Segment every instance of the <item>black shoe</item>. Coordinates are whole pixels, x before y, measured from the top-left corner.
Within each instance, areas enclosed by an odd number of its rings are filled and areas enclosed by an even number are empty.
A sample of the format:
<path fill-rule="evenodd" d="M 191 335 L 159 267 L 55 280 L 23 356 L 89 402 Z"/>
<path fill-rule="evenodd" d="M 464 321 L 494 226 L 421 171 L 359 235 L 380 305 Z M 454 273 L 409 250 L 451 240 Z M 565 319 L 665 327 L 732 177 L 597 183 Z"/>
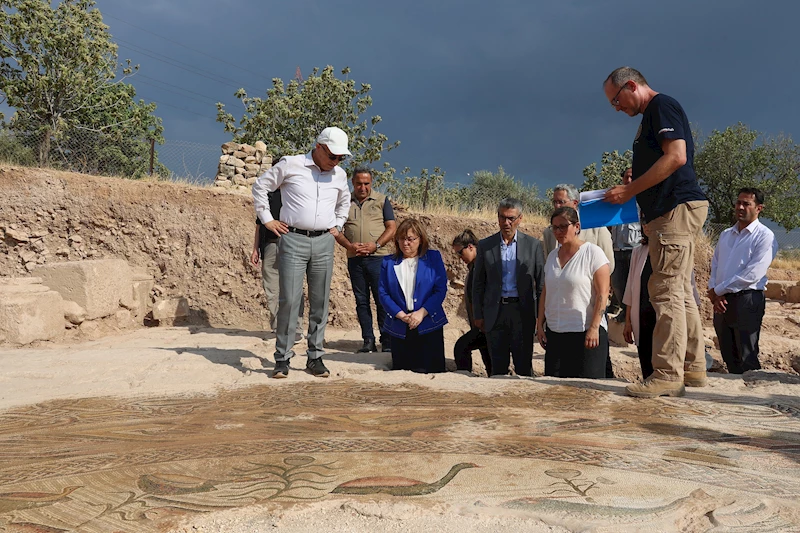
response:
<path fill-rule="evenodd" d="M 316 377 L 320 377 L 325 378 L 329 377 L 330 373 L 324 364 L 321 357 L 316 359 L 309 359 L 306 366 L 306 371 Z"/>
<path fill-rule="evenodd" d="M 374 339 L 365 339 L 362 348 L 358 349 L 356 353 L 361 353 L 378 352 L 376 344 Z"/>
<path fill-rule="evenodd" d="M 272 373 L 272 378 L 278 378 L 276 379 L 287 378 L 289 371 L 289 363 L 287 359 L 282 361 L 276 361 L 274 369 Z"/>
<path fill-rule="evenodd" d="M 382 347 L 381 351 L 384 352 L 390 352 L 392 351 L 390 343 L 382 343 Z"/>

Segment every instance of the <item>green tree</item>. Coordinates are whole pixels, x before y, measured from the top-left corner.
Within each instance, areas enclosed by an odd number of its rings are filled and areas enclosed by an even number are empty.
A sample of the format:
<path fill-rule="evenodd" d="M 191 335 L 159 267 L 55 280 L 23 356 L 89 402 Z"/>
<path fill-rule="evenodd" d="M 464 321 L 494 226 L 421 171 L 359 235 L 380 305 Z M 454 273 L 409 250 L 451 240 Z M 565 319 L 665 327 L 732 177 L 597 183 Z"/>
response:
<path fill-rule="evenodd" d="M 279 78 L 274 78 L 272 87 L 267 90 L 265 98 L 248 97 L 243 88 L 234 93 L 246 110 L 238 123 L 232 114 L 226 112 L 224 104 L 217 103 L 217 121 L 223 124 L 226 132 L 232 133 L 235 141 L 250 143 L 260 140 L 267 144 L 268 151 L 274 155 L 288 155 L 306 152 L 313 148 L 317 136 L 325 127 L 336 126 L 344 130 L 349 136 L 349 148 L 355 157 L 348 158 L 346 165 L 349 170 L 360 164 L 371 164 L 380 161 L 382 153 L 398 146 L 399 141 L 390 144 L 386 135 L 378 132 L 374 129 L 382 119 L 377 115 L 367 118 L 362 118 L 372 104 L 370 85 L 362 83 L 357 88 L 355 81 L 348 78 L 351 69 L 345 67 L 341 72 L 345 79 L 336 78 L 333 66 L 327 66 L 322 70 L 315 68 L 310 76 L 303 81 L 295 79 L 286 84 Z M 393 172 L 388 166 L 384 164 L 384 171 L 377 171 L 376 184 L 380 183 Z"/>
<path fill-rule="evenodd" d="M 540 198 L 538 189 L 535 184 L 526 185 L 505 172 L 501 165 L 496 172 L 485 170 L 475 171 L 472 175 L 472 181 L 465 189 L 464 193 L 466 205 L 478 209 L 494 210 L 502 199 L 509 197 L 513 197 L 522 201 L 526 211 L 534 213 L 542 213 L 547 201 Z"/>
<path fill-rule="evenodd" d="M 626 150 L 622 155 L 616 150 L 612 152 L 604 152 L 601 159 L 601 166 L 598 173 L 596 163 L 592 163 L 583 169 L 582 175 L 586 178 L 580 190 L 585 191 L 604 189 L 612 187 L 621 183 L 621 173 L 626 169 L 630 167 L 632 162 L 632 150 Z"/>
<path fill-rule="evenodd" d="M 729 224 L 733 223 L 733 208 L 739 188 L 757 186 L 766 193 L 766 203 L 764 215 L 789 230 L 800 226 L 800 147 L 787 137 L 769 137 L 739 122 L 721 131 L 715 130 L 707 137 L 698 142 L 694 163 L 697 176 L 709 199 L 710 220 L 714 223 Z"/>
<path fill-rule="evenodd" d="M 64 0 L 53 7 L 48 0 L 0 0 L 0 94 L 15 112 L 10 121 L 10 128 L 14 131 L 37 139 L 37 156 L 40 164 L 47 164 L 53 156 L 96 170 L 130 172 L 141 167 L 141 155 L 152 138 L 163 143 L 161 119 L 153 115 L 155 104 L 134 100 L 135 89 L 124 81 L 139 68 L 127 62 L 118 77 L 117 46 L 112 41 L 93 0 Z M 96 140 L 100 146 L 86 146 Z M 118 142 L 116 149 L 108 147 Z"/>

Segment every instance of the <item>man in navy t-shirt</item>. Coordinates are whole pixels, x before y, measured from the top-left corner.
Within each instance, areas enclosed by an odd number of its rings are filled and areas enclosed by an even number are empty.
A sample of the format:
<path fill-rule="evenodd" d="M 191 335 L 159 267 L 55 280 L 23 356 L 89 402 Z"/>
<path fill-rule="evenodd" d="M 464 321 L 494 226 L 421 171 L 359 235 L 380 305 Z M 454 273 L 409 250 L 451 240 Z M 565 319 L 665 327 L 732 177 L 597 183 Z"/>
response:
<path fill-rule="evenodd" d="M 681 396 L 685 394 L 685 386 L 705 386 L 707 382 L 701 318 L 693 296 L 691 281 L 694 262 L 694 241 L 700 232 L 708 214 L 708 202 L 693 170 L 694 145 L 688 119 L 681 105 L 674 99 L 653 90 L 639 71 L 629 67 L 622 67 L 612 71 L 603 84 L 604 93 L 613 107 L 633 117 L 641 113 L 642 119 L 633 144 L 633 180 L 630 184 L 616 186 L 606 191 L 605 200 L 614 203 L 623 203 L 635 196 L 653 237 L 650 241 L 649 252 L 653 271 L 648 286 L 651 302 L 656 312 L 656 325 L 653 334 L 653 373 L 641 384 L 630 385 L 626 389 L 629 395 L 640 397 Z"/>

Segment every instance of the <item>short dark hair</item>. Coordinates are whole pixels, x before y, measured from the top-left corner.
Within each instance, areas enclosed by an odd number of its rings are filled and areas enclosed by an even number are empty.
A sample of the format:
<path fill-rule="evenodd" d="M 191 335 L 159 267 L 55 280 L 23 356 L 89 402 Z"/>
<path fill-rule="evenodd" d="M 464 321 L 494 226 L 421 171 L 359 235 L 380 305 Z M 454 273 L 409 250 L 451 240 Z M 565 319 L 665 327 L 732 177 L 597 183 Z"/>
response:
<path fill-rule="evenodd" d="M 452 242 L 452 246 L 461 246 L 463 249 L 471 245 L 476 247 L 479 241 L 471 229 L 466 229 L 454 238 Z"/>
<path fill-rule="evenodd" d="M 620 172 L 620 177 L 623 178 L 624 178 L 624 174 L 629 170 L 633 170 L 632 169 L 631 167 L 627 167 Z"/>
<path fill-rule="evenodd" d="M 570 223 L 575 224 L 579 222 L 579 217 L 577 211 L 573 207 L 567 206 L 563 206 L 554 210 L 550 217 L 550 221 L 552 224 L 553 219 L 559 216 L 562 216 L 567 219 Z"/>
<path fill-rule="evenodd" d="M 372 180 L 374 177 L 374 172 L 369 166 L 359 165 L 353 170 L 351 179 L 353 179 L 359 174 L 369 174 Z"/>
<path fill-rule="evenodd" d="M 605 84 L 610 82 L 614 87 L 620 88 L 629 81 L 633 81 L 640 85 L 649 85 L 643 75 L 637 70 L 631 67 L 624 66 L 616 69 L 609 74 L 603 84 L 605 87 Z"/>
<path fill-rule="evenodd" d="M 764 192 L 758 188 L 752 187 L 745 187 L 740 189 L 739 190 L 737 196 L 741 194 L 745 194 L 754 195 L 757 205 L 763 205 L 765 200 Z"/>
<path fill-rule="evenodd" d="M 406 218 L 399 224 L 395 233 L 394 240 L 395 248 L 396 252 L 395 257 L 399 259 L 404 257 L 400 246 L 401 242 L 407 235 L 412 230 L 419 237 L 420 243 L 418 250 L 418 256 L 422 256 L 428 251 L 430 244 L 429 238 L 423 225 L 419 220 L 412 218 Z"/>

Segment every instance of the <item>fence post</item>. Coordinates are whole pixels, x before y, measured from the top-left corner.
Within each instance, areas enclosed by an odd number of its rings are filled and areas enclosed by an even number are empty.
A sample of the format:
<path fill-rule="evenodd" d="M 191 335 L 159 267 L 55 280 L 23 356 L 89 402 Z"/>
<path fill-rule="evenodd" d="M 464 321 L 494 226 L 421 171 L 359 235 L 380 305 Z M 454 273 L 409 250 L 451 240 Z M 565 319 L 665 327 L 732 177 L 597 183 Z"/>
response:
<path fill-rule="evenodd" d="M 151 176 L 153 175 L 154 167 L 154 153 L 155 139 L 151 139 L 150 148 L 150 156 L 149 171 L 149 175 Z"/>

